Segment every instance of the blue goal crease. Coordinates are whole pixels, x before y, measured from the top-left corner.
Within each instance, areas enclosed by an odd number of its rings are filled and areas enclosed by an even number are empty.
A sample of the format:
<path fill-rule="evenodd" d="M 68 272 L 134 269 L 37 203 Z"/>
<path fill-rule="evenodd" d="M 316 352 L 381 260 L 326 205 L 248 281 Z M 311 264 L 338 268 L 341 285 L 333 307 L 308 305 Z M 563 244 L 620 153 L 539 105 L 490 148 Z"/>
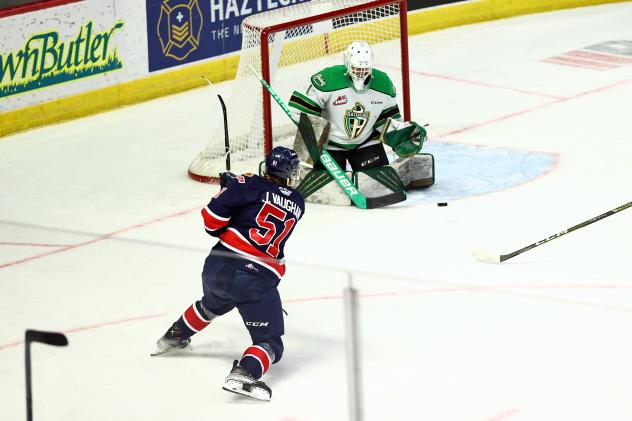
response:
<path fill-rule="evenodd" d="M 459 199 L 509 189 L 533 180 L 547 173 L 556 165 L 558 158 L 557 154 L 496 147 L 479 146 L 433 141 L 425 144 L 422 152 L 433 154 L 435 161 L 435 184 L 427 189 L 408 191 L 408 200 L 401 205 L 422 204 Z"/>

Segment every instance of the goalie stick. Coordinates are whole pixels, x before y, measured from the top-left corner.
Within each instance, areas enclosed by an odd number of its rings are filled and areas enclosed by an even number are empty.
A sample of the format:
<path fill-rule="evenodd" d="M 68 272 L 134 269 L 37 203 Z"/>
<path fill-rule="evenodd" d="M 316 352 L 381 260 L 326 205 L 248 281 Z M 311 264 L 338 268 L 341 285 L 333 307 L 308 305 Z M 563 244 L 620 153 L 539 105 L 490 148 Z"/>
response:
<path fill-rule="evenodd" d="M 223 116 L 224 131 L 226 159 L 226 171 L 230 171 L 230 147 L 228 131 L 227 112 L 225 104 L 221 95 L 217 92 L 217 96 L 220 102 L 222 110 Z M 211 87 L 215 88 L 212 82 L 204 76 L 202 76 L 208 83 Z"/>
<path fill-rule="evenodd" d="M 515 251 L 510 253 L 501 255 L 495 254 L 485 250 L 478 249 L 474 251 L 474 257 L 481 261 L 492 263 L 499 263 L 514 257 L 520 254 L 530 250 L 545 243 L 553 240 L 573 231 L 577 230 L 628 208 L 632 206 L 632 201 L 602 214 L 580 223 L 560 232 L 550 236 L 544 239 Z"/>
<path fill-rule="evenodd" d="M 349 198 L 358 208 L 365 209 L 369 209 L 382 207 L 405 200 L 406 196 L 397 196 L 393 201 L 392 194 L 382 197 L 368 198 L 363 195 L 337 163 L 325 149 L 321 150 L 319 156 L 318 145 L 311 123 L 302 112 L 299 123 L 294 119 L 291 111 L 288 107 L 272 88 L 254 68 L 247 66 L 253 74 L 261 83 L 294 124 L 296 124 L 305 142 L 309 153 L 315 163 L 320 161 L 329 173 Z"/>
<path fill-rule="evenodd" d="M 30 329 L 25 331 L 25 360 L 26 392 L 27 421 L 31 421 L 33 417 L 32 402 L 31 362 L 30 348 L 31 342 L 38 342 L 53 346 L 64 346 L 68 345 L 68 341 L 65 335 L 61 333 L 32 330 Z"/>

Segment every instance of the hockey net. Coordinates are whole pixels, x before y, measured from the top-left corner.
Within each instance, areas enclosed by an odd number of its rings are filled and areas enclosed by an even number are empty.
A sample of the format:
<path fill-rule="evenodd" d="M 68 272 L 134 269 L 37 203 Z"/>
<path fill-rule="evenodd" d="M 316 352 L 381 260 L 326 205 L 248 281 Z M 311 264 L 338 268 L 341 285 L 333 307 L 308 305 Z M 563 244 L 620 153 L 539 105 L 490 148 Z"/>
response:
<path fill-rule="evenodd" d="M 242 22 L 242 45 L 238 69 L 227 104 L 231 170 L 235 173 L 258 172 L 258 166 L 272 148 L 279 145 L 291 147 L 296 127 L 252 73 L 250 67 L 264 77 L 287 105 L 293 90 L 305 90 L 313 74 L 326 67 L 343 63 L 342 53 L 352 41 L 365 40 L 373 47 L 375 67 L 389 74 L 398 92 L 399 104 L 405 119 L 409 120 L 409 94 L 406 7 L 406 0 L 313 0 L 250 16 Z M 218 124 L 205 148 L 197 156 L 189 167 L 189 176 L 197 181 L 210 182 L 217 180 L 219 172 L 226 170 L 226 153 L 223 124 Z"/>

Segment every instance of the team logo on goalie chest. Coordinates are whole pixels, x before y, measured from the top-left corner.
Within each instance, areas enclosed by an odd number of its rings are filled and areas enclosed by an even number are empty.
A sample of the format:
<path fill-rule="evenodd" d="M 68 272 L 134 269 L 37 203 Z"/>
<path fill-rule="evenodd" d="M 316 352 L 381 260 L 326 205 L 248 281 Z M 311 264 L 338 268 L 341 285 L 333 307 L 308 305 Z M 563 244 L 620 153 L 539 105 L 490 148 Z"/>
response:
<path fill-rule="evenodd" d="M 367 111 L 365 107 L 359 102 L 356 102 L 353 108 L 349 109 L 345 111 L 344 120 L 344 126 L 347 134 L 351 139 L 355 139 L 361 135 L 368 123 L 370 115 L 370 111 Z"/>

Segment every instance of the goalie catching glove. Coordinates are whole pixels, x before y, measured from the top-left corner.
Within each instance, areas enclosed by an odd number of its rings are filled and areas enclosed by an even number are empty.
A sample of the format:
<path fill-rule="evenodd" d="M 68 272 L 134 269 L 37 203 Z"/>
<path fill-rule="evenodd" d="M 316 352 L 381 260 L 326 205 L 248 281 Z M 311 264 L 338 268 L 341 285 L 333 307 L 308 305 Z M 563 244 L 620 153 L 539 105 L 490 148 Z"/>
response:
<path fill-rule="evenodd" d="M 416 123 L 412 121 L 401 123 L 394 120 L 388 119 L 381 134 L 380 138 L 384 143 L 392 148 L 399 157 L 410 157 L 416 155 L 422 148 L 423 144 L 427 137 L 427 133 L 425 129 Z"/>

